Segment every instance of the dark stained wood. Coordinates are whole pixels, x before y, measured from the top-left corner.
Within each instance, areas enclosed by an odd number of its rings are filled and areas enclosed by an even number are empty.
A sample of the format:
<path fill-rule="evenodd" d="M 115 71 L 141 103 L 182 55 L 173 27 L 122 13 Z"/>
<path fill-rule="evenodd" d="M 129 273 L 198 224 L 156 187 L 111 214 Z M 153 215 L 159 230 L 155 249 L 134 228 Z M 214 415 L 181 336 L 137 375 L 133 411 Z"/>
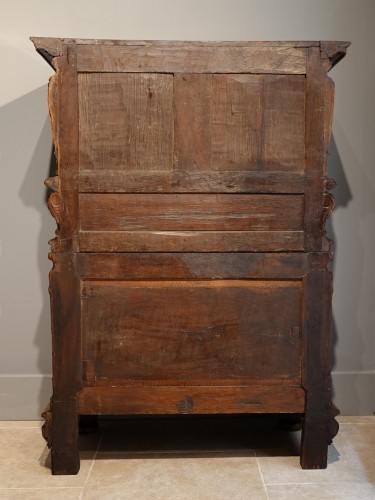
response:
<path fill-rule="evenodd" d="M 83 73 L 78 76 L 79 106 L 80 146 L 79 164 L 81 169 L 97 169 L 108 168 L 129 171 L 146 170 L 158 171 L 172 170 L 172 144 L 173 132 L 172 119 L 173 97 L 173 75 L 147 74 L 96 73 L 90 74 Z"/>
<path fill-rule="evenodd" d="M 310 70 L 306 78 L 306 165 L 305 188 L 305 250 L 311 252 L 323 250 L 323 240 L 322 227 L 324 223 L 324 211 L 326 187 L 325 183 L 327 154 L 330 139 L 334 96 L 332 83 L 326 74 L 320 63 L 320 51 L 316 48 L 311 48 L 309 52 L 308 65 Z"/>
<path fill-rule="evenodd" d="M 67 46 L 66 54 L 56 61 L 58 70 L 51 83 L 51 88 L 49 92 L 52 130 L 54 134 L 55 151 L 57 158 L 59 191 L 52 194 L 54 201 L 54 213 L 58 215 L 58 241 L 58 251 L 75 251 L 77 246 L 78 222 L 79 218 L 78 201 L 78 119 L 78 89 L 76 63 L 76 46 Z"/>
<path fill-rule="evenodd" d="M 185 171 L 161 172 L 128 172 L 121 170 L 80 170 L 80 192 L 137 193 L 220 193 L 277 193 L 300 194 L 304 193 L 304 175 L 302 171 L 298 172 L 271 171 L 267 166 L 263 172 L 257 166 L 257 171 L 205 171 L 193 170 L 189 165 Z"/>
<path fill-rule="evenodd" d="M 230 379 L 278 381 L 287 380 L 292 386 L 300 382 L 300 359 L 301 347 L 300 338 L 301 282 L 277 281 L 212 281 L 170 281 L 128 282 L 86 281 L 82 290 L 83 307 L 82 356 L 95 366 L 95 380 L 106 380 L 110 386 L 114 379 L 175 381 L 182 380 Z"/>
<path fill-rule="evenodd" d="M 175 280 L 216 279 L 300 279 L 306 274 L 308 267 L 307 256 L 303 253 L 202 253 L 139 253 L 81 253 L 77 255 L 77 271 L 82 279 L 91 279 L 126 280 Z"/>
<path fill-rule="evenodd" d="M 52 447 L 52 474 L 76 474 L 79 469 L 78 440 L 78 420 L 76 406 L 77 392 L 82 385 L 82 369 L 80 355 L 81 334 L 80 330 L 81 324 L 80 292 L 79 281 L 74 271 L 75 265 L 75 253 L 50 253 L 54 267 L 50 273 L 50 288 L 52 329 L 53 395 L 51 401 L 51 409 L 52 413 L 50 442 Z"/>
<path fill-rule="evenodd" d="M 327 467 L 327 445 L 332 442 L 332 431 L 334 418 L 338 413 L 332 412 L 331 401 L 331 348 L 332 344 L 331 331 L 332 313 L 331 309 L 332 287 L 332 274 L 327 268 L 311 270 L 304 280 L 305 297 L 303 334 L 304 344 L 304 358 L 302 372 L 303 381 L 302 385 L 306 392 L 306 404 L 301 443 L 301 466 L 305 469 L 321 469 Z M 319 431 L 319 439 L 316 438 Z"/>
<path fill-rule="evenodd" d="M 348 42 L 207 42 L 129 41 L 33 38 L 34 46 L 56 71 L 49 84 L 49 104 L 58 172 L 45 183 L 51 191 L 47 204 L 57 223 L 56 238 L 50 241 L 53 266 L 50 275 L 53 363 L 53 394 L 43 433 L 51 447 L 53 474 L 74 474 L 79 471 L 78 427 L 79 415 L 221 413 L 280 413 L 302 418 L 301 467 L 324 468 L 327 463 L 327 447 L 339 428 L 334 418 L 338 412 L 331 401 L 331 308 L 332 278 L 329 267 L 332 256 L 325 226 L 335 204 L 330 191 L 335 183 L 327 177 L 326 155 L 331 133 L 334 85 L 325 73 L 344 56 Z"/>
<path fill-rule="evenodd" d="M 81 389 L 78 399 L 78 412 L 88 414 L 197 414 L 218 413 L 222 414 L 233 413 L 274 413 L 293 412 L 300 413 L 304 411 L 304 390 L 299 386 L 290 386 L 286 387 L 278 386 L 222 386 L 214 387 L 210 386 L 162 387 L 86 387 Z"/>
<path fill-rule="evenodd" d="M 302 251 L 304 247 L 304 231 L 107 231 L 81 231 L 79 236 L 81 252 L 214 252 L 230 252 L 237 251 L 241 252 L 258 251 L 278 252 L 287 251 Z"/>
<path fill-rule="evenodd" d="M 229 231 L 299 231 L 303 230 L 304 201 L 301 195 L 188 194 L 80 194 L 80 226 L 83 231 Z"/>
<path fill-rule="evenodd" d="M 75 46 L 66 47 L 64 54 L 56 60 L 58 71 L 51 83 L 49 92 L 52 129 L 56 146 L 58 169 L 58 178 L 52 187 L 56 189 L 49 198 L 48 206 L 58 225 L 57 236 L 51 243 L 52 250 L 50 257 L 53 263 L 53 268 L 50 273 L 51 319 L 52 332 L 53 394 L 51 401 L 52 418 L 51 423 L 51 461 L 53 474 L 76 474 L 79 469 L 78 438 L 78 422 L 76 406 L 77 392 L 82 384 L 82 371 L 80 355 L 80 334 L 81 319 L 79 279 L 75 272 L 79 212 L 78 207 L 78 130 L 77 79 Z"/>

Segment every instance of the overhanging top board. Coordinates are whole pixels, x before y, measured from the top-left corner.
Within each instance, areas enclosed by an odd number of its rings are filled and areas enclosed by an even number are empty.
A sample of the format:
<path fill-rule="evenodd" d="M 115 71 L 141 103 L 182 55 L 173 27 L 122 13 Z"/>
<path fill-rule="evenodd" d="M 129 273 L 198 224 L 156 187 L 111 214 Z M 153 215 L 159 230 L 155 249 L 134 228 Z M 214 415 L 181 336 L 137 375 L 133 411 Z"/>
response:
<path fill-rule="evenodd" d="M 113 72 L 164 72 L 183 73 L 188 72 L 211 73 L 262 73 L 285 74 L 305 74 L 308 51 L 311 47 L 320 47 L 321 57 L 326 60 L 326 67 L 327 71 L 345 55 L 349 42 L 312 41 L 300 42 L 293 41 L 285 42 L 210 42 L 174 41 L 136 41 L 67 39 L 36 37 L 31 38 L 40 54 L 55 68 L 54 58 L 63 54 L 64 46 L 73 45 L 77 46 L 77 70 L 84 72 L 106 71 Z"/>

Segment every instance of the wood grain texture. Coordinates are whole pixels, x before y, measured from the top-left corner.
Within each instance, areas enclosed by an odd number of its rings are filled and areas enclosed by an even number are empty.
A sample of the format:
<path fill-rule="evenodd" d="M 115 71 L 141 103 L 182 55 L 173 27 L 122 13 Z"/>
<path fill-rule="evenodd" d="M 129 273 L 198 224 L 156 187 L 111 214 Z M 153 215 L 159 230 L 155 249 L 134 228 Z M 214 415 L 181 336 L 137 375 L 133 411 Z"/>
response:
<path fill-rule="evenodd" d="M 308 267 L 307 255 L 302 253 L 217 253 L 208 253 L 81 253 L 77 255 L 77 271 L 82 280 L 90 279 L 127 280 L 177 280 L 214 279 L 297 279 L 301 278 L 307 273 Z"/>
<path fill-rule="evenodd" d="M 304 175 L 302 171 L 296 172 L 271 171 L 270 167 L 265 166 L 265 171 L 260 171 L 260 166 L 254 171 L 207 171 L 193 170 L 190 166 L 184 171 L 162 172 L 127 172 L 123 170 L 80 170 L 80 192 L 123 193 L 247 193 L 270 193 L 302 194 L 304 190 Z"/>
<path fill-rule="evenodd" d="M 263 386 L 204 387 L 165 387 L 86 387 L 81 389 L 78 399 L 78 412 L 85 414 L 173 414 L 258 413 L 300 413 L 304 411 L 304 390 L 297 386 L 290 386 L 286 387 L 276 386 L 267 387 Z"/>
<path fill-rule="evenodd" d="M 301 48 L 277 46 L 272 48 L 260 45 L 256 46 L 216 46 L 212 44 L 203 45 L 186 44 L 182 47 L 170 45 L 123 46 L 103 45 L 77 45 L 78 55 L 78 69 L 82 72 L 121 72 L 192 73 L 260 73 L 295 74 L 304 74 L 306 70 L 306 50 Z"/>
<path fill-rule="evenodd" d="M 330 137 L 330 131 L 332 120 L 334 88 L 321 65 L 319 52 L 316 48 L 312 48 L 309 53 L 308 64 L 309 70 L 306 80 L 307 99 L 306 104 L 306 156 L 305 199 L 306 203 L 305 214 L 305 249 L 312 252 L 323 250 L 324 224 L 325 185 L 327 153 Z"/>
<path fill-rule="evenodd" d="M 91 361 L 95 368 L 95 379 L 106 380 L 110 386 L 114 379 L 178 381 L 213 379 L 271 380 L 275 383 L 288 380 L 290 385 L 296 385 L 300 380 L 301 373 L 300 368 L 301 282 L 273 281 L 213 281 L 137 281 L 121 282 L 93 281 L 85 282 L 82 290 L 83 308 L 82 353 L 83 359 Z"/>
<path fill-rule="evenodd" d="M 303 251 L 304 247 L 304 231 L 106 231 L 80 231 L 79 239 L 80 251 L 85 252 L 231 252 L 236 251 L 241 252 L 260 251 L 264 252 Z"/>
<path fill-rule="evenodd" d="M 331 335 L 332 313 L 332 273 L 327 269 L 316 269 L 309 272 L 304 280 L 305 297 L 303 334 L 304 342 L 304 356 L 302 376 L 303 380 L 302 385 L 306 392 L 306 404 L 304 422 L 302 429 L 301 450 L 301 466 L 305 469 L 323 469 L 327 467 L 327 456 L 328 446 L 332 440 L 331 432 L 336 414 L 332 411 L 331 396 L 332 340 Z"/>
<path fill-rule="evenodd" d="M 80 353 L 81 331 L 80 285 L 75 270 L 75 254 L 65 253 L 51 253 L 50 257 L 54 265 L 49 277 L 50 287 L 52 340 L 53 386 L 53 395 L 51 401 L 52 416 L 50 441 L 52 449 L 52 471 L 53 475 L 68 474 L 76 474 L 80 467 L 78 449 L 78 421 L 76 405 L 77 392 L 82 385 L 82 370 Z"/>
<path fill-rule="evenodd" d="M 247 170 L 300 172 L 304 170 L 305 153 L 304 149 L 305 129 L 305 76 L 247 75 L 236 74 L 228 75 L 180 74 L 175 76 L 175 146 L 174 161 L 176 170 L 194 169 L 211 170 Z"/>
<path fill-rule="evenodd" d="M 172 125 L 173 109 L 173 76 L 156 74 L 122 74 L 102 73 L 87 74 L 79 74 L 78 82 L 79 94 L 79 105 L 80 147 L 79 164 L 81 169 L 97 169 L 108 168 L 128 171 L 147 170 L 159 171 L 171 170 L 172 166 L 173 130 Z"/>
<path fill-rule="evenodd" d="M 257 48 L 272 50 L 276 48 L 293 49 L 298 48 L 307 49 L 311 47 L 320 47 L 321 58 L 327 72 L 346 55 L 347 48 L 350 46 L 350 42 L 344 41 L 277 41 L 222 41 L 214 42 L 192 41 L 126 40 L 89 39 L 71 38 L 30 37 L 30 39 L 41 56 L 54 68 L 54 59 L 61 55 L 66 45 L 77 45 L 130 47 L 156 47 L 188 49 L 213 47 L 214 48 L 239 48 L 244 47 L 256 49 Z"/>
<path fill-rule="evenodd" d="M 331 309 L 332 277 L 329 270 L 331 256 L 325 225 L 333 208 L 332 181 L 326 177 L 326 152 L 331 134 L 334 86 L 325 73 L 345 55 L 347 42 L 207 42 L 133 41 L 33 38 L 36 49 L 56 71 L 49 85 L 49 106 L 59 174 L 45 182 L 52 191 L 48 204 L 58 227 L 49 255 L 54 265 L 50 277 L 53 360 L 53 394 L 50 411 L 46 413 L 54 474 L 74 474 L 79 470 L 78 421 L 79 414 L 290 413 L 303 416 L 301 462 L 302 468 L 325 468 L 327 461 L 327 447 L 338 430 L 331 398 Z"/>
<path fill-rule="evenodd" d="M 80 194 L 80 226 L 83 231 L 222 231 L 302 231 L 304 210 L 303 196 L 297 195 L 189 194 Z"/>
<path fill-rule="evenodd" d="M 52 194 L 55 207 L 54 213 L 58 215 L 57 221 L 58 226 L 57 237 L 53 248 L 60 251 L 75 251 L 77 247 L 77 240 L 79 213 L 78 206 L 78 112 L 78 94 L 75 46 L 68 46 L 65 54 L 56 60 L 57 68 L 56 78 L 52 80 L 49 96 L 52 129 L 55 143 L 55 152 L 57 156 L 58 180 L 59 191 Z"/>

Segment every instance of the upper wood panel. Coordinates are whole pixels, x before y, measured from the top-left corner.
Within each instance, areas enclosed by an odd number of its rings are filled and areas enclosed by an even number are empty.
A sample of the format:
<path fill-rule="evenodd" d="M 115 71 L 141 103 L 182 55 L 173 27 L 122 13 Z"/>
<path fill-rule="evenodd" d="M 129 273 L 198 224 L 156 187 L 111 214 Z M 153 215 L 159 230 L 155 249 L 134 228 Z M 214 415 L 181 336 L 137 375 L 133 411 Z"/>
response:
<path fill-rule="evenodd" d="M 78 70 L 84 72 L 139 72 L 202 73 L 266 73 L 289 74 L 304 74 L 306 70 L 306 49 L 289 47 L 245 46 L 241 47 L 235 46 L 193 45 L 180 47 L 171 45 L 159 46 L 154 45 L 146 46 L 89 45 L 79 45 L 77 55 Z"/>
<path fill-rule="evenodd" d="M 249 75 L 238 74 L 226 75 L 207 75 L 185 74 L 174 76 L 175 104 L 174 161 L 176 170 L 238 170 L 282 171 L 295 172 L 304 170 L 305 152 L 305 76 Z"/>
<path fill-rule="evenodd" d="M 288 76 L 237 74 L 178 74 L 174 75 L 139 73 L 79 73 L 79 157 L 80 171 L 159 172 L 229 171 L 236 172 L 246 171 L 273 172 L 303 172 L 305 157 L 305 76 Z"/>
<path fill-rule="evenodd" d="M 172 75 L 146 74 L 96 74 L 79 74 L 79 103 L 80 145 L 79 162 L 82 169 L 97 169 L 108 168 L 134 171 L 141 170 L 165 171 L 172 169 L 172 153 L 173 81 Z"/>

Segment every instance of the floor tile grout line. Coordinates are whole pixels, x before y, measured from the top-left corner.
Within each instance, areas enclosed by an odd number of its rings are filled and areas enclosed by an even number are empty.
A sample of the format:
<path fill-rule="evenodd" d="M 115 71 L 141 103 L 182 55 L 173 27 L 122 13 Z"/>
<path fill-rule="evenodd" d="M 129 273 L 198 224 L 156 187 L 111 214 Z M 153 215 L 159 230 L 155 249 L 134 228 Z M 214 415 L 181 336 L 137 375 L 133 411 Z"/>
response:
<path fill-rule="evenodd" d="M 375 481 L 321 481 L 319 482 L 286 482 L 282 483 L 276 482 L 267 483 L 269 487 L 270 486 L 303 486 L 316 485 L 320 486 L 333 485 L 345 484 L 343 485 L 364 484 L 368 484 L 375 485 Z"/>
<path fill-rule="evenodd" d="M 22 487 L 14 487 L 4 488 L 0 487 L 0 492 L 5 491 L 12 490 L 33 490 L 31 491 L 38 490 L 52 490 L 67 489 L 80 490 L 84 488 L 81 486 L 50 486 L 30 487 L 24 486 Z"/>
<path fill-rule="evenodd" d="M 93 456 L 92 462 L 87 475 L 86 480 L 83 486 L 83 487 L 79 500 L 82 500 L 84 494 L 93 468 L 98 454 L 99 449 L 101 445 L 106 429 L 107 428 L 104 428 L 99 439 L 98 445 L 95 451 L 94 458 Z"/>
<path fill-rule="evenodd" d="M 259 475 L 260 473 L 262 483 L 266 494 L 267 500 L 269 500 L 269 495 L 266 484 L 264 480 L 263 474 L 261 470 L 260 464 L 257 456 L 255 456 L 257 465 L 258 467 Z"/>

